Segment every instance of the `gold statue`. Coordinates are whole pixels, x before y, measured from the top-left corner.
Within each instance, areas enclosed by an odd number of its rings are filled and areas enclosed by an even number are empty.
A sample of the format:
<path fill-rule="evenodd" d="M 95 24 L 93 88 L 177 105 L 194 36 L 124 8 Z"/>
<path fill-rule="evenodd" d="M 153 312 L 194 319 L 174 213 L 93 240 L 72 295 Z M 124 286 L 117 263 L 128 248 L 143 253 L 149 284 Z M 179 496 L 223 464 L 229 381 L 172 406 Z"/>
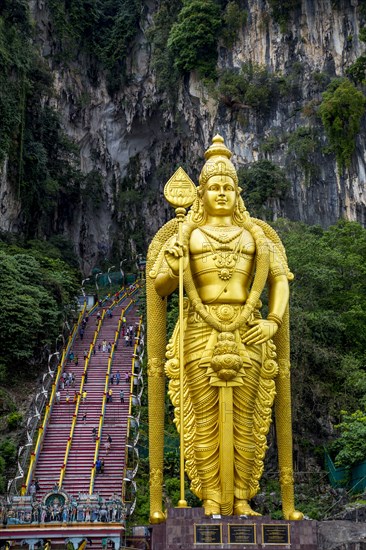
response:
<path fill-rule="evenodd" d="M 267 444 L 266 438 L 272 418 L 272 406 L 275 400 L 276 425 L 283 513 L 285 519 L 301 519 L 303 515 L 294 508 L 292 453 L 289 344 L 288 281 L 292 279 L 283 246 L 276 232 L 264 222 L 250 217 L 241 198 L 236 171 L 230 159 L 232 155 L 221 136 L 215 136 L 212 144 L 205 154 L 206 162 L 200 175 L 198 188 L 193 196 L 188 177 L 181 168 L 168 183 L 167 199 L 177 207 L 177 218 L 165 224 L 156 235 L 149 248 L 147 271 L 149 409 L 150 449 L 150 520 L 154 524 L 165 520 L 162 504 L 164 417 L 164 370 L 170 379 L 169 394 L 175 409 L 175 420 L 184 448 L 185 469 L 191 481 L 191 490 L 202 500 L 206 515 L 217 514 L 256 515 L 249 503 L 258 491 Z M 165 339 L 166 297 L 178 287 L 180 269 L 186 295 L 182 315 L 167 346 Z M 262 319 L 260 298 L 266 283 L 269 289 L 268 316 Z M 184 208 L 194 202 L 186 217 Z"/>

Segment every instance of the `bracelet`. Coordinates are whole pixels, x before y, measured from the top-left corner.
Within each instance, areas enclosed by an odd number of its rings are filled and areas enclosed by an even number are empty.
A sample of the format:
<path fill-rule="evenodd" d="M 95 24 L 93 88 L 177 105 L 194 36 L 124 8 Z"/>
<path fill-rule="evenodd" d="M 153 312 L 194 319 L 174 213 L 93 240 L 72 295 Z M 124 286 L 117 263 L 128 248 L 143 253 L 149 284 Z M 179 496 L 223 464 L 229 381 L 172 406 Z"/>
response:
<path fill-rule="evenodd" d="M 267 319 L 276 323 L 278 327 L 281 327 L 282 323 L 282 319 L 277 315 L 273 313 L 271 313 L 267 315 Z"/>

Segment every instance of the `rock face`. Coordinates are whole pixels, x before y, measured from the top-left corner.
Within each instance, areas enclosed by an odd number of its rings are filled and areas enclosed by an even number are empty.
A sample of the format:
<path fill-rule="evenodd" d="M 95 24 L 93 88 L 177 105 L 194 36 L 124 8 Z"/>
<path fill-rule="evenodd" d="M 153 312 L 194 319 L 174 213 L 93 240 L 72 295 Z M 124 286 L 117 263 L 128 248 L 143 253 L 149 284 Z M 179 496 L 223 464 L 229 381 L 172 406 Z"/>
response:
<path fill-rule="evenodd" d="M 329 521 L 327 522 L 319 522 L 318 527 L 318 550 L 364 550 L 366 547 L 366 523 L 356 523 L 349 521 Z"/>
<path fill-rule="evenodd" d="M 351 166 L 342 177 L 338 174 L 334 156 L 317 150 L 311 160 L 315 169 L 310 181 L 300 166 L 289 160 L 287 139 L 296 129 L 310 124 L 301 112 L 304 105 L 314 98 L 322 98 L 313 76 L 325 72 L 333 76 L 343 76 L 346 67 L 364 52 L 366 46 L 358 39 L 361 17 L 361 1 L 304 0 L 291 16 L 286 32 L 282 32 L 269 13 L 269 5 L 263 0 L 247 0 L 248 17 L 231 52 L 220 46 L 218 64 L 220 68 L 240 67 L 242 63 L 250 61 L 265 65 L 269 70 L 296 78 L 296 93 L 276 103 L 264 117 L 251 110 L 235 111 L 213 100 L 196 74 L 192 73 L 180 82 L 175 110 L 166 107 L 163 96 L 157 92 L 156 80 L 152 67 L 151 48 L 146 33 L 151 24 L 158 2 L 145 2 L 145 18 L 126 64 L 131 76 L 130 83 L 112 98 L 108 93 L 104 75 L 100 72 L 97 86 L 92 86 L 87 78 L 89 60 L 82 56 L 65 66 L 57 64 L 52 57 L 55 47 L 54 31 L 45 0 L 30 0 L 31 11 L 37 25 L 40 48 L 51 64 L 56 90 L 55 106 L 61 112 L 65 131 L 80 145 L 80 167 L 86 173 L 96 169 L 103 175 L 103 203 L 96 205 L 91 201 L 73 205 L 73 218 L 60 224 L 64 234 L 72 239 L 82 258 L 82 269 L 87 275 L 97 261 L 106 257 L 133 257 L 136 252 L 144 252 L 151 237 L 159 227 L 173 215 L 162 194 L 164 185 L 177 166 L 182 165 L 193 179 L 197 178 L 203 159 L 203 154 L 215 133 L 220 133 L 234 154 L 234 161 L 237 167 L 262 158 L 271 159 L 286 169 L 292 187 L 285 199 L 273 201 L 268 204 L 275 218 L 280 216 L 326 226 L 343 217 L 366 224 L 366 203 L 365 130 L 361 131 Z M 15 200 L 11 208 L 5 204 L 10 198 L 3 173 L 0 191 L 2 214 L 1 228 L 16 229 L 18 212 Z M 261 151 L 261 144 L 271 135 L 277 137 L 277 145 L 270 153 Z M 326 142 L 321 128 L 321 143 Z"/>

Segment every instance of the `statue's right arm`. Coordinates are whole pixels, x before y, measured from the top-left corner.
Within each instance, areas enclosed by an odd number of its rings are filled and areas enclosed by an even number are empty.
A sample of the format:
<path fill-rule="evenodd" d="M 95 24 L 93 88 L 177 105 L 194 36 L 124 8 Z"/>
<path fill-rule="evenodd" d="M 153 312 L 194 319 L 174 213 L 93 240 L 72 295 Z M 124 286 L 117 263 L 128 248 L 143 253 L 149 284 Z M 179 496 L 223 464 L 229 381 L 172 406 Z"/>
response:
<path fill-rule="evenodd" d="M 177 242 L 176 236 L 173 236 L 168 242 L 164 252 L 164 256 L 157 274 L 155 281 L 155 289 L 158 294 L 163 297 L 170 295 L 178 287 L 179 277 L 179 258 L 182 256 L 188 257 L 185 253 L 184 247 Z"/>

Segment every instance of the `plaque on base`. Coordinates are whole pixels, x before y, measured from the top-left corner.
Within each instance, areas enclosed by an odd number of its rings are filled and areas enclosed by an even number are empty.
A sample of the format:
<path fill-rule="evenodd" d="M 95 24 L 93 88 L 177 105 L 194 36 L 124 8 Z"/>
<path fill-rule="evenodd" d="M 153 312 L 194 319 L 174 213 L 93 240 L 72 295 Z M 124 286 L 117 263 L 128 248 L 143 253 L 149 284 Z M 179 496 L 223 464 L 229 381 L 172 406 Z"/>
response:
<path fill-rule="evenodd" d="M 254 524 L 228 524 L 228 540 L 229 544 L 256 544 L 256 532 Z"/>
<path fill-rule="evenodd" d="M 285 545 L 290 544 L 290 524 L 285 524 L 278 523 L 276 524 L 262 524 L 262 540 L 264 544 Z"/>
<path fill-rule="evenodd" d="M 194 544 L 222 544 L 222 524 L 195 524 L 194 529 Z"/>

